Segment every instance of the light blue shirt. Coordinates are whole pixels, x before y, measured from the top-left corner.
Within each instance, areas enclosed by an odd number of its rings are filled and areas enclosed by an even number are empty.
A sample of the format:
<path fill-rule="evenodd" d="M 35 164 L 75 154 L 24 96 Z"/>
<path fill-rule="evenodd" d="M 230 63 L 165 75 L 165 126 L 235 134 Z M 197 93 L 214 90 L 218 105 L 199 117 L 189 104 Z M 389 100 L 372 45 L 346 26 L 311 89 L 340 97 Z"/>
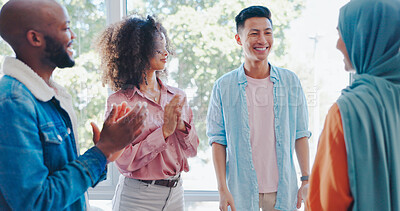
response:
<path fill-rule="evenodd" d="M 226 171 L 227 183 L 229 190 L 233 196 L 235 204 L 236 210 L 259 210 L 259 194 L 257 178 L 252 159 L 252 154 L 250 140 L 250 133 L 248 111 L 245 88 L 247 84 L 243 63 L 239 68 L 225 74 L 215 82 L 211 96 L 207 117 L 207 133 L 210 145 L 215 142 L 226 146 L 227 155 L 226 164 Z M 273 83 L 274 119 L 275 125 L 277 161 L 279 174 L 277 197 L 275 208 L 281 210 L 294 210 L 296 205 L 297 195 L 297 179 L 293 159 L 295 140 L 304 137 L 310 137 L 311 133 L 308 129 L 308 116 L 307 103 L 298 77 L 291 71 L 270 65 L 271 67 L 270 78 Z"/>

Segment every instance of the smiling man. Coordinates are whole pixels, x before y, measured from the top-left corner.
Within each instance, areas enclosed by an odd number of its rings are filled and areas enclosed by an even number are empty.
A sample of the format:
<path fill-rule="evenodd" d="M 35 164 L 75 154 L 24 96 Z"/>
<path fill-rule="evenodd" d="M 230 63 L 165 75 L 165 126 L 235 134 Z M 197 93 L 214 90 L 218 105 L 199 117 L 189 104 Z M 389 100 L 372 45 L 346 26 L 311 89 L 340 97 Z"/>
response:
<path fill-rule="evenodd" d="M 113 161 L 113 155 L 132 142 L 141 131 L 147 114 L 146 106 L 137 106 L 131 109 L 124 105 L 114 106 L 104 124 L 101 132 L 93 125 L 95 146 L 79 157 L 76 141 L 77 123 L 72 104 L 71 97 L 66 90 L 51 79 L 51 75 L 56 67 L 62 68 L 74 66 L 72 45 L 75 35 L 69 27 L 69 19 L 66 9 L 53 0 L 10 0 L 0 10 L 0 35 L 13 48 L 17 58 L 8 57 L 4 60 L 3 67 L 4 76 L 0 80 L 0 210 L 87 210 L 85 195 L 87 189 L 94 186 L 105 177 L 107 162 Z"/>
<path fill-rule="evenodd" d="M 294 210 L 301 205 L 301 194 L 303 186 L 308 183 L 309 167 L 309 157 L 308 138 L 312 135 L 308 128 L 308 114 L 306 100 L 299 80 L 295 74 L 288 70 L 274 66 L 267 59 L 273 45 L 273 28 L 269 9 L 262 6 L 252 6 L 241 11 L 235 18 L 237 29 L 236 40 L 243 50 L 245 61 L 239 68 L 226 74 L 216 81 L 213 88 L 207 118 L 207 134 L 212 147 L 214 164 L 217 178 L 220 197 L 220 210 L 225 210 L 229 207 L 233 210 Z M 296 151 L 302 175 L 302 185 L 298 191 L 297 182 L 293 159 L 293 151 Z"/>

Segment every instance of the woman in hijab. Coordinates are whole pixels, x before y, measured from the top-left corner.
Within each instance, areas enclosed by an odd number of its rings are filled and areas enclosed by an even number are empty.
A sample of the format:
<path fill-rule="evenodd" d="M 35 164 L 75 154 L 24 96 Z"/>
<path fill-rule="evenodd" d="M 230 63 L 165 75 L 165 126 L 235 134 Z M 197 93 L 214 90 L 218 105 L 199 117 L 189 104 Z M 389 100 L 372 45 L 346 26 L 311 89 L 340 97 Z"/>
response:
<path fill-rule="evenodd" d="M 337 48 L 344 54 L 345 70 L 355 70 L 354 81 L 350 86 L 343 90 L 342 94 L 327 114 L 325 125 L 319 141 L 318 150 L 310 179 L 310 186 L 306 204 L 309 210 L 400 210 L 400 52 L 400 0 L 352 0 L 340 10 L 338 29 L 339 33 Z"/>

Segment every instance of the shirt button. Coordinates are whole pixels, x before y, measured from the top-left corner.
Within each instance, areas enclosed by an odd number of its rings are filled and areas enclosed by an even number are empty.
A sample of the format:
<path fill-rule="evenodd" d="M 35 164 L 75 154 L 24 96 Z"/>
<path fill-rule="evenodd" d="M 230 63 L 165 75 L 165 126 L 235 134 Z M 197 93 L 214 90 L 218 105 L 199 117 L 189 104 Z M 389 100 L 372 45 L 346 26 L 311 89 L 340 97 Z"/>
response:
<path fill-rule="evenodd" d="M 58 140 L 62 141 L 62 137 L 59 135 L 57 135 Z"/>
<path fill-rule="evenodd" d="M 70 134 L 71 134 L 71 129 L 69 128 L 67 128 L 67 133 Z"/>

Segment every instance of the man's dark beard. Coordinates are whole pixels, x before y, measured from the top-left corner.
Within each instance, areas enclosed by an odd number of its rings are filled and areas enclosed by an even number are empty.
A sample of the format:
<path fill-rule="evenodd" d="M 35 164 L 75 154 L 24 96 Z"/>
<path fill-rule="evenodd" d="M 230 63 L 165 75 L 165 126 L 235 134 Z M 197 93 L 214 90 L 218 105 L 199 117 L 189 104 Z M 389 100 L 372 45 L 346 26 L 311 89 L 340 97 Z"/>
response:
<path fill-rule="evenodd" d="M 61 43 L 59 43 L 49 36 L 45 36 L 46 46 L 45 50 L 48 54 L 48 58 L 51 62 L 55 64 L 56 67 L 61 68 L 69 67 L 73 67 L 75 63 L 75 61 L 71 59 Z"/>

